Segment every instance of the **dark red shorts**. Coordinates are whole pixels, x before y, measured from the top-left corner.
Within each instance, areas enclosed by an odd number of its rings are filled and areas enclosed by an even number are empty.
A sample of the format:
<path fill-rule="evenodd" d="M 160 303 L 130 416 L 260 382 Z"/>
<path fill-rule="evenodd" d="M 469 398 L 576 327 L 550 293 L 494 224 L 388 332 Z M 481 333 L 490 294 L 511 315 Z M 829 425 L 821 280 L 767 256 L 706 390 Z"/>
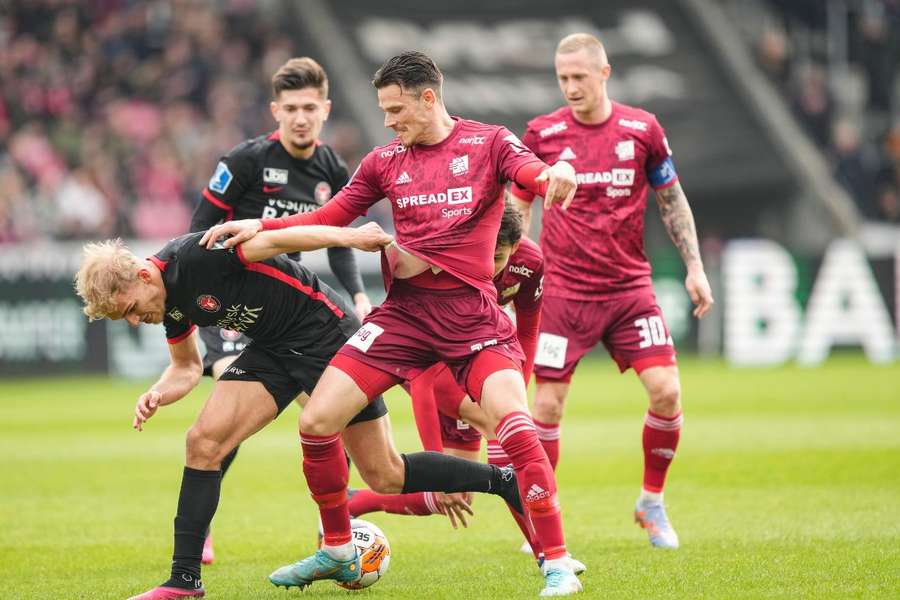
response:
<path fill-rule="evenodd" d="M 604 301 L 583 301 L 544 296 L 539 337 L 534 372 L 538 380 L 569 381 L 580 359 L 598 343 L 602 342 L 622 372 L 632 367 L 639 373 L 650 366 L 670 366 L 676 364 L 676 352 L 661 310 L 650 288 L 623 297 Z"/>
<path fill-rule="evenodd" d="M 479 451 L 480 449 L 482 436 L 478 430 L 460 419 L 449 416 L 439 411 L 438 415 L 441 428 L 441 438 L 444 447 L 468 451 Z"/>
<path fill-rule="evenodd" d="M 458 384 L 474 398 L 480 398 L 480 388 L 473 393 L 467 380 L 475 358 L 484 351 L 499 355 L 503 360 L 488 361 L 480 360 L 481 364 L 515 365 L 520 369 L 524 358 L 512 321 L 493 299 L 471 287 L 443 290 L 417 288 L 401 281 L 394 283 L 384 303 L 372 311 L 362 326 L 338 351 L 338 356 L 343 355 L 402 380 L 410 380 L 439 361 L 446 363 Z M 473 371 L 473 378 L 483 382 L 484 374 L 479 379 Z"/>

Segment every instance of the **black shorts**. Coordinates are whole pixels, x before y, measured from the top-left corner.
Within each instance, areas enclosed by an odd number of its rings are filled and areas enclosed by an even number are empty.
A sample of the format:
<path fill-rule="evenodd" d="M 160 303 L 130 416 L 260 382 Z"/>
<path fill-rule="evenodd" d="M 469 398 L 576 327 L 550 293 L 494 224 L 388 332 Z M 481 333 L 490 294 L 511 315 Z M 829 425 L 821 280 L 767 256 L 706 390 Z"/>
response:
<path fill-rule="evenodd" d="M 219 381 L 259 381 L 274 398 L 277 405 L 279 415 L 302 391 L 310 395 L 331 358 L 300 353 L 289 349 L 279 349 L 275 350 L 259 347 L 255 344 L 249 344 L 221 375 Z M 376 419 L 387 414 L 387 409 L 382 397 L 378 396 L 365 408 L 351 420 L 350 424 Z"/>
<path fill-rule="evenodd" d="M 205 346 L 206 350 L 203 362 L 204 369 L 203 374 L 207 376 L 212 376 L 212 366 L 221 358 L 238 356 L 251 342 L 250 338 L 241 333 L 213 326 L 199 328 L 199 335 Z"/>

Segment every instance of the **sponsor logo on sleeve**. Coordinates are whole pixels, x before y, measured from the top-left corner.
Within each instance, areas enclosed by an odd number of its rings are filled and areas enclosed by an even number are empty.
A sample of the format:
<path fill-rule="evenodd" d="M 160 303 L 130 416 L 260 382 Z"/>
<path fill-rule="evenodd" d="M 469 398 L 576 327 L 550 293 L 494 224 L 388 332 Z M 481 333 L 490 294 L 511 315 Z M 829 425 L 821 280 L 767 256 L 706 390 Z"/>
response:
<path fill-rule="evenodd" d="M 220 194 L 224 194 L 227 190 L 233 180 L 233 176 L 228 167 L 222 160 L 217 165 L 216 169 L 208 184 L 209 189 Z"/>
<path fill-rule="evenodd" d="M 455 176 L 459 176 L 468 172 L 469 168 L 469 158 L 467 154 L 462 156 L 453 158 L 450 162 L 450 171 Z"/>
<path fill-rule="evenodd" d="M 618 124 L 623 127 L 632 129 L 643 132 L 647 132 L 648 125 L 646 122 L 638 120 L 622 118 L 618 120 Z"/>
<path fill-rule="evenodd" d="M 170 318 L 179 323 L 184 317 L 183 312 L 177 307 L 173 307 L 167 314 Z"/>
<path fill-rule="evenodd" d="M 547 137 L 561 132 L 567 130 L 567 126 L 566 122 L 558 122 L 538 131 L 541 138 L 545 138 Z"/>
<path fill-rule="evenodd" d="M 534 271 L 523 264 L 524 265 L 510 265 L 507 270 L 511 273 L 523 276 L 527 278 L 531 278 L 534 272 Z"/>
<path fill-rule="evenodd" d="M 320 206 L 324 205 L 332 196 L 332 189 L 329 183 L 321 181 L 316 184 L 314 191 L 314 198 L 317 204 Z"/>
<path fill-rule="evenodd" d="M 620 161 L 631 160 L 635 159 L 635 149 L 634 140 L 624 140 L 617 143 L 615 147 L 615 151 L 617 156 Z"/>
<path fill-rule="evenodd" d="M 288 183 L 288 172 L 286 169 L 282 169 L 266 167 L 263 171 L 263 181 L 267 183 L 285 185 Z"/>

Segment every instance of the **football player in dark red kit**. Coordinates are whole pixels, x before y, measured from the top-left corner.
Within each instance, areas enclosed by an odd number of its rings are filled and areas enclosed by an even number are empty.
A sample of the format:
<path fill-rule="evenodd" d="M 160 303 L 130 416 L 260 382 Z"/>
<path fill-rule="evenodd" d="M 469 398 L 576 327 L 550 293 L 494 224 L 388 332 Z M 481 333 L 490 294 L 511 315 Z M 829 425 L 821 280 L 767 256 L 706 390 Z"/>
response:
<path fill-rule="evenodd" d="M 277 585 L 305 586 L 318 579 L 351 579 L 360 566 L 351 541 L 347 495 L 348 472 L 339 435 L 349 419 L 379 393 L 403 381 L 410 380 L 437 362 L 447 363 L 460 386 L 483 408 L 499 441 L 514 466 L 522 499 L 545 554 L 543 596 L 570 595 L 583 589 L 565 560 L 566 550 L 553 471 L 528 412 L 521 364 L 524 357 L 511 320 L 498 305 L 493 280 L 495 242 L 503 210 L 504 181 L 513 181 L 545 198 L 545 204 L 568 204 L 576 189 L 574 169 L 562 160 L 549 168 L 505 128 L 449 116 L 442 101 L 440 72 L 432 60 L 420 52 L 406 52 L 390 59 L 377 71 L 373 82 L 387 127 L 398 133 L 394 142 L 374 149 L 364 158 L 349 184 L 319 211 L 294 217 L 226 223 L 212 228 L 204 238 L 210 245 L 225 232 L 236 235 L 225 244 L 236 244 L 262 229 L 314 224 L 346 225 L 385 196 L 391 202 L 396 232 L 395 243 L 385 251 L 382 263 L 389 295 L 331 362 L 301 416 L 300 428 L 304 472 L 323 521 L 324 545 L 314 556 L 277 570 L 269 579 Z"/>
<path fill-rule="evenodd" d="M 544 212 L 540 242 L 546 258 L 545 297 L 535 371 L 537 382 L 533 418 L 545 437 L 556 437 L 556 448 L 547 452 L 555 466 L 559 453 L 558 430 L 571 378 L 581 357 L 600 341 L 604 344 L 622 372 L 633 367 L 646 390 L 650 401 L 643 428 L 644 470 L 643 483 L 635 511 L 635 520 L 646 529 L 654 547 L 678 548 L 678 538 L 667 517 L 662 497 L 665 475 L 677 448 L 682 422 L 679 377 L 673 343 L 652 289 L 651 268 L 644 253 L 643 226 L 648 183 L 655 192 L 663 222 L 687 268 L 686 289 L 695 306 L 694 315 L 700 319 L 714 302 L 701 259 L 693 216 L 677 176 L 663 129 L 651 113 L 610 100 L 605 89 L 611 70 L 602 42 L 590 34 L 573 34 L 560 41 L 555 58 L 556 75 L 567 106 L 530 121 L 523 142 L 547 163 L 565 159 L 577 169 L 578 192 L 568 210 L 551 209 Z M 528 221 L 534 192 L 514 186 L 513 190 Z"/>

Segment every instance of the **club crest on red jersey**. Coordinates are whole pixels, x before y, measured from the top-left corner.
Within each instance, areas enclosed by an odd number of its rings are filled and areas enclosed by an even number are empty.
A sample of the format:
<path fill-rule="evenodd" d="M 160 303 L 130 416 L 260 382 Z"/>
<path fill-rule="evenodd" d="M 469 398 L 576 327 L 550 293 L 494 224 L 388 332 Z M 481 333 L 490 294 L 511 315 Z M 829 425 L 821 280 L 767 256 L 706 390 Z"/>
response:
<path fill-rule="evenodd" d="M 203 310 L 209 312 L 216 312 L 220 309 L 221 305 L 218 299 L 213 296 L 205 293 L 197 298 L 197 305 Z"/>
<path fill-rule="evenodd" d="M 314 189 L 314 198 L 317 204 L 320 206 L 324 205 L 332 196 L 332 188 L 326 181 L 319 181 Z"/>

